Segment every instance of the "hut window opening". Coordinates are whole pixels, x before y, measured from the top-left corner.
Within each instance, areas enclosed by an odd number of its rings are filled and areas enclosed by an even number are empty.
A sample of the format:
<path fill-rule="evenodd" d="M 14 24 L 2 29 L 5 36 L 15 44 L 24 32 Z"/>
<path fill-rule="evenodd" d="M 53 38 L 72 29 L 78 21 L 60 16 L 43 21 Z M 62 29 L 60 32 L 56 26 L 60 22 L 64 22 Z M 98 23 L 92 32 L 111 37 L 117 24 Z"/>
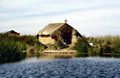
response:
<path fill-rule="evenodd" d="M 42 37 L 50 37 L 50 35 L 39 35 Z"/>

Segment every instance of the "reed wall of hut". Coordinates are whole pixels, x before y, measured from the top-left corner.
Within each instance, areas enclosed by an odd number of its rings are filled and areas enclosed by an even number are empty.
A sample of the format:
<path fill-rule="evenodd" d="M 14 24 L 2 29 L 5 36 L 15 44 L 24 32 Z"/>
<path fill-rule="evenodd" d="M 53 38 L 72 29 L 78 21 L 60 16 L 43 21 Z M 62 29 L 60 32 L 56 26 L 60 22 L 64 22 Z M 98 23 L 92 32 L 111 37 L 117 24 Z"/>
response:
<path fill-rule="evenodd" d="M 55 44 L 56 40 L 54 39 L 50 36 L 39 36 L 39 41 L 44 44 L 50 44 L 48 43 L 52 44 Z"/>

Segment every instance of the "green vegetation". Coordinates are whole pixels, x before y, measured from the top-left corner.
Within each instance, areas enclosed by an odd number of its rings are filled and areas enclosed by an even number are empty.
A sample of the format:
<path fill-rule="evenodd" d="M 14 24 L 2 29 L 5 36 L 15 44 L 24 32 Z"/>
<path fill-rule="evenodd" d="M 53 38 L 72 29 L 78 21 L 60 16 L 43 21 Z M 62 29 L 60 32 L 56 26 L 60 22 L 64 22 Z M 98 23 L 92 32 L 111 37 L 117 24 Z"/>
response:
<path fill-rule="evenodd" d="M 19 45 L 19 44 L 11 40 L 8 41 L 7 39 L 3 40 L 0 40 L 0 63 L 11 62 L 18 61 L 25 58 L 25 53 L 24 53 L 21 51 L 25 48 L 24 47 L 23 45 Z"/>
<path fill-rule="evenodd" d="M 120 37 L 118 36 L 105 36 L 103 37 L 93 37 L 85 38 L 85 36 L 83 41 L 83 39 L 79 39 L 74 48 L 76 51 L 77 49 L 77 57 L 86 56 L 87 53 L 89 57 L 90 56 L 109 56 L 120 57 Z M 94 44 L 90 46 L 85 42 L 92 43 Z"/>
<path fill-rule="evenodd" d="M 57 41 L 55 45 L 57 48 L 58 49 L 62 49 L 67 47 L 67 45 L 66 45 L 60 41 Z"/>
<path fill-rule="evenodd" d="M 40 51 L 42 51 L 45 47 L 44 45 L 39 42 L 38 41 L 36 37 L 37 36 L 28 35 L 24 35 L 22 36 L 10 34 L 4 33 L 6 34 L 0 34 L 0 63 L 11 62 L 18 61 L 23 59 L 27 57 L 36 56 L 40 56 Z M 30 53 L 31 49 L 35 50 L 32 52 L 31 51 Z"/>
<path fill-rule="evenodd" d="M 69 47 L 60 41 L 58 41 L 54 44 L 52 44 L 44 45 L 37 40 L 36 36 L 29 35 L 25 35 L 21 36 L 17 35 L 4 33 L 5 34 L 0 34 L 0 63 L 11 62 L 18 61 L 26 58 L 27 57 L 32 57 L 36 56 L 38 57 L 42 55 L 41 52 L 45 49 L 51 50 L 51 49 L 55 50 L 59 50 L 64 49 L 68 47 L 69 49 Z M 80 38 L 73 48 L 73 49 L 77 51 L 77 57 L 88 56 L 101 56 L 108 55 L 118 57 L 120 57 L 120 36 L 106 36 L 104 37 L 93 37 L 85 38 L 87 37 Z M 94 44 L 90 46 L 88 43 L 92 43 Z"/>
<path fill-rule="evenodd" d="M 95 56 L 102 56 L 107 55 L 116 56 L 120 56 L 120 37 L 118 36 L 106 36 L 102 37 L 96 37 L 88 39 L 88 43 L 89 42 L 94 44 L 89 52 L 89 54 L 93 54 Z"/>
<path fill-rule="evenodd" d="M 75 44 L 74 49 L 77 50 L 77 57 L 86 56 L 87 53 L 88 55 L 88 45 L 83 41 L 84 40 L 80 38 L 78 41 L 79 42 Z"/>
<path fill-rule="evenodd" d="M 57 50 L 62 49 L 68 46 L 66 46 L 66 45 L 59 41 L 57 43 L 53 44 L 44 45 L 37 40 L 36 36 L 28 35 L 23 35 L 21 36 L 13 34 L 4 33 L 0 33 L 0 63 L 11 62 L 18 61 L 26 58 L 27 57 L 32 57 L 36 56 L 38 57 L 40 56 L 42 51 L 47 48 L 48 49 L 53 49 Z"/>
<path fill-rule="evenodd" d="M 63 49 L 69 47 L 60 41 L 58 41 L 54 44 L 48 44 L 47 47 L 49 49 L 58 50 Z"/>

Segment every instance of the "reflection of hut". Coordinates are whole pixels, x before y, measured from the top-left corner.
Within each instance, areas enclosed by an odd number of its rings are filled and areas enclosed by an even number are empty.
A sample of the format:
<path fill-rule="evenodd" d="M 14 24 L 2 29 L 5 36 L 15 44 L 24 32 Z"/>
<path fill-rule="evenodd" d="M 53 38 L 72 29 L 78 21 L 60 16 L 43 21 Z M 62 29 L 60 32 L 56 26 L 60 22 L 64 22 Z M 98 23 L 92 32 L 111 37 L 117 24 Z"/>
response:
<path fill-rule="evenodd" d="M 80 33 L 72 27 L 66 23 L 52 23 L 46 26 L 46 27 L 41 30 L 40 31 L 38 35 L 38 38 L 41 43 L 45 44 L 49 44 L 49 43 L 53 44 L 57 42 L 58 41 L 60 41 L 64 43 L 65 44 L 71 44 L 77 42 L 78 38 L 82 37 Z"/>
<path fill-rule="evenodd" d="M 19 35 L 21 34 L 13 30 L 9 31 L 8 30 L 7 34 L 18 35 Z"/>

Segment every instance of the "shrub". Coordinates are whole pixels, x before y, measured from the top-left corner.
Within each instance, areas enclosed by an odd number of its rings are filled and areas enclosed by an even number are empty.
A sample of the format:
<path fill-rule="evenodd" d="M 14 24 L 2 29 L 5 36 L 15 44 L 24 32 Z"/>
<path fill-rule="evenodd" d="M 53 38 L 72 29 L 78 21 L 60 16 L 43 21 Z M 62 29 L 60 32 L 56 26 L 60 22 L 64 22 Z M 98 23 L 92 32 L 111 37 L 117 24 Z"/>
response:
<path fill-rule="evenodd" d="M 37 51 L 41 51 L 44 50 L 47 46 L 37 41 L 34 43 L 34 47 Z"/>
<path fill-rule="evenodd" d="M 88 52 L 88 45 L 81 39 L 80 38 L 76 44 L 75 43 L 74 49 L 77 50 L 77 55 L 78 57 L 82 55 L 86 55 Z"/>
<path fill-rule="evenodd" d="M 67 47 L 67 45 L 66 45 L 60 41 L 58 41 L 54 44 L 47 44 L 47 48 L 49 49 L 56 50 L 62 49 Z"/>
<path fill-rule="evenodd" d="M 67 47 L 65 44 L 60 41 L 57 41 L 55 44 L 55 45 L 57 48 L 58 49 L 62 49 Z"/>
<path fill-rule="evenodd" d="M 25 36 L 20 36 L 22 37 L 22 41 L 23 41 L 27 44 L 33 46 L 35 45 L 33 44 L 35 44 L 37 40 L 36 36 L 28 35 L 23 35 Z"/>

